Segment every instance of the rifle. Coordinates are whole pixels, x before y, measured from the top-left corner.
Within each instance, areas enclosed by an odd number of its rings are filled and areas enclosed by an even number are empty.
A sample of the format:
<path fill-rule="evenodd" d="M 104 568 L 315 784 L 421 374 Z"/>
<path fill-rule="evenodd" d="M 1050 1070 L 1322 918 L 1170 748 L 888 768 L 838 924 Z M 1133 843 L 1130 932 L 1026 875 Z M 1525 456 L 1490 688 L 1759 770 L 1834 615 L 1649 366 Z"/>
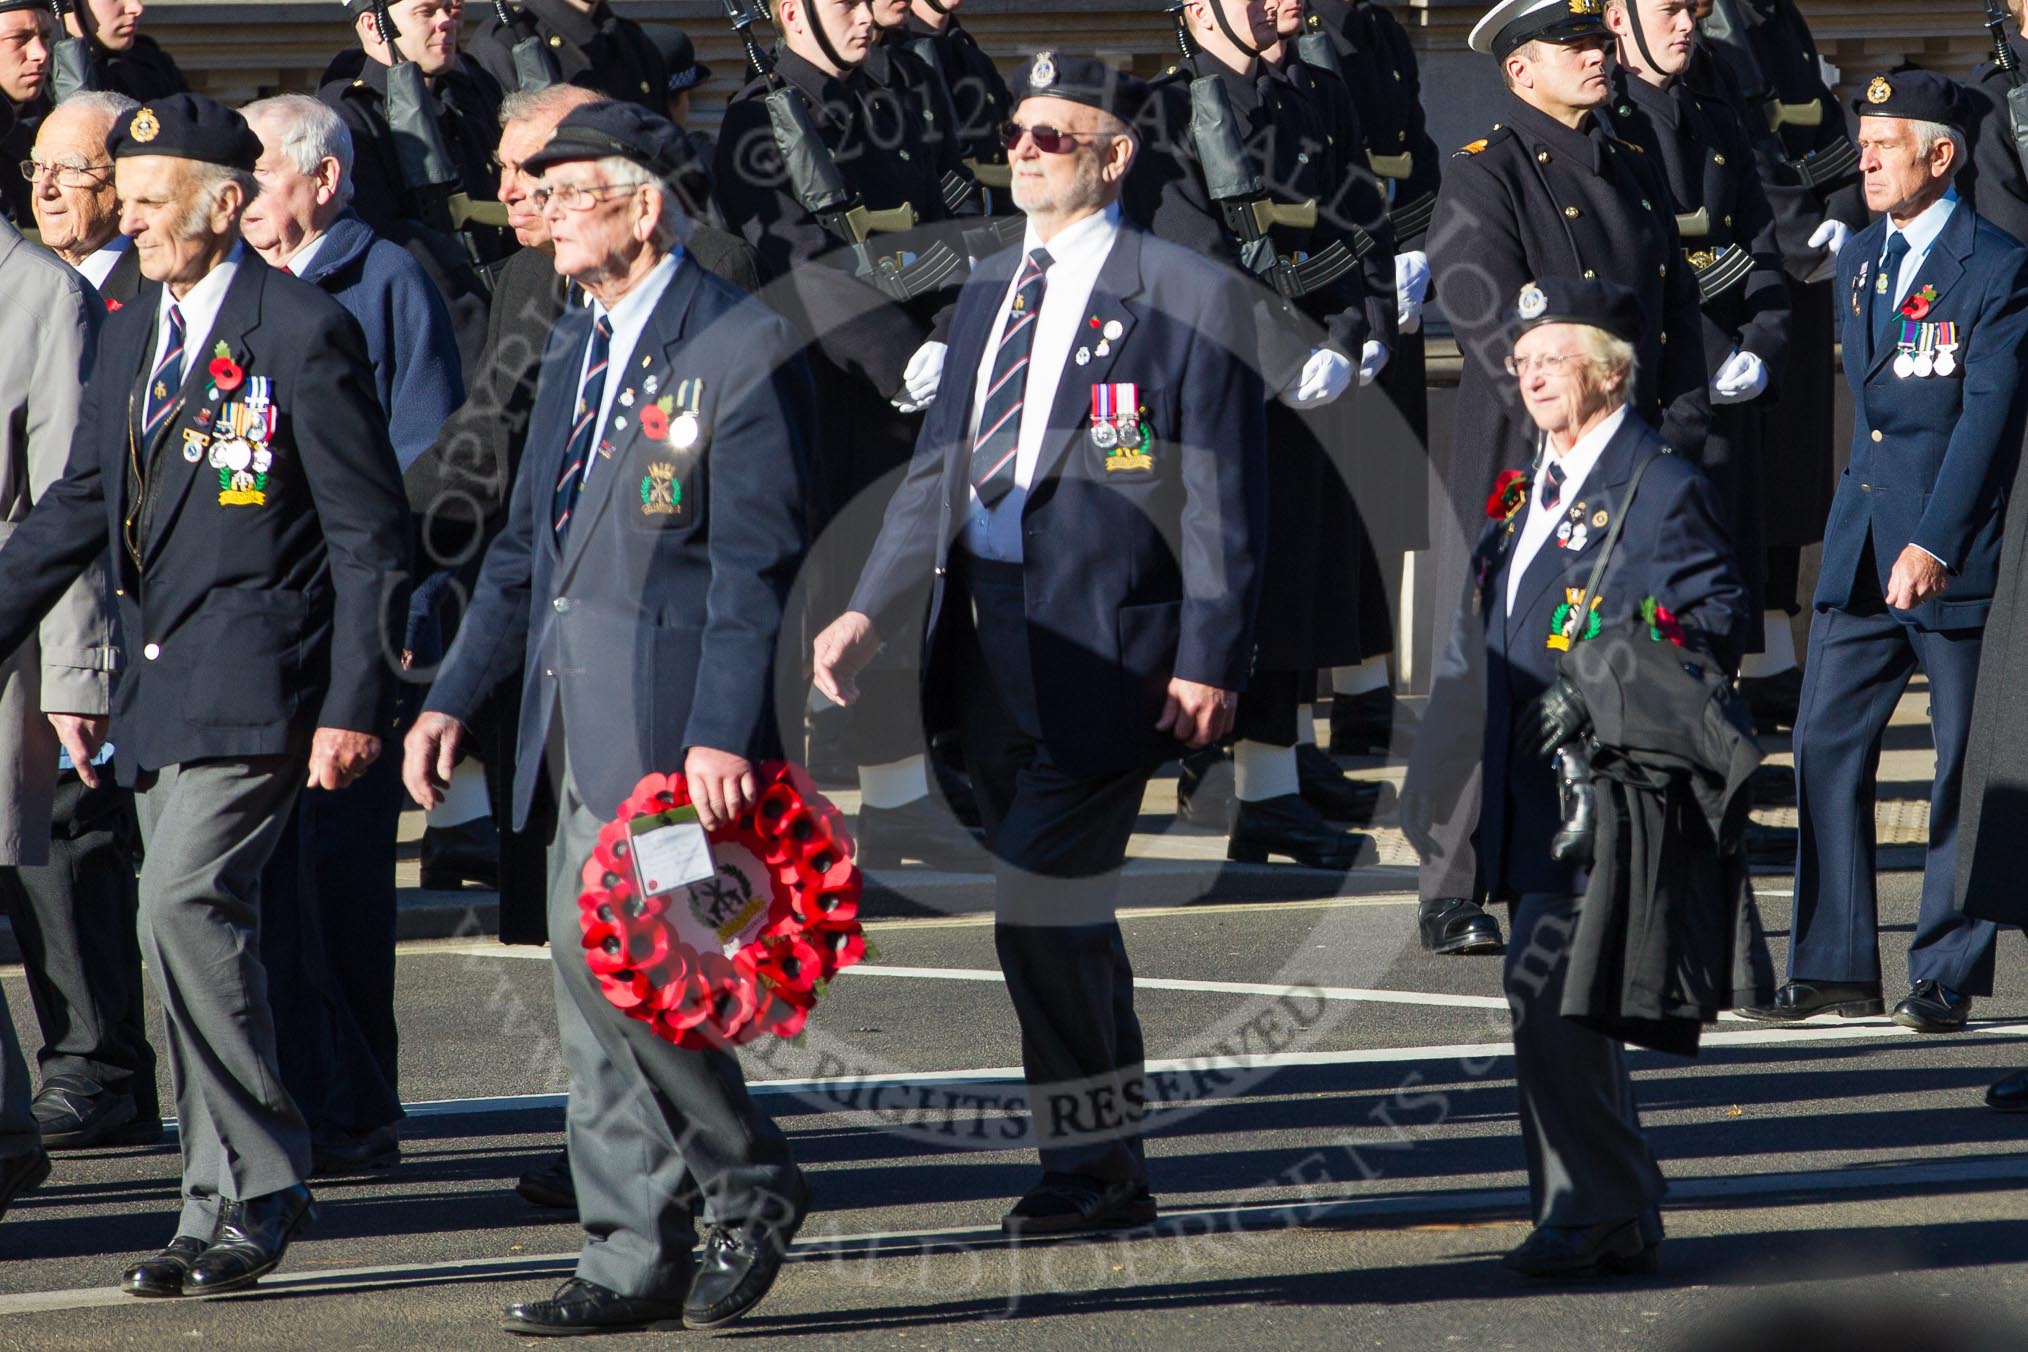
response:
<path fill-rule="evenodd" d="M 875 258 L 867 240 L 876 233 L 895 233 L 912 230 L 918 221 L 913 206 L 870 210 L 844 178 L 828 145 L 822 138 L 800 93 L 780 77 L 774 61 L 759 45 L 751 30 L 757 18 L 744 0 L 722 0 L 726 14 L 745 49 L 750 67 L 769 86 L 763 98 L 774 143 L 781 158 L 792 197 L 850 251 L 856 273 L 896 300 L 908 301 L 940 286 L 961 263 L 956 254 L 940 242 L 911 263 L 892 256 Z"/>
<path fill-rule="evenodd" d="M 1999 0 L 1987 0 L 1985 25 L 1993 41 L 1995 67 L 2005 74 L 2010 86 L 2007 97 L 2008 116 L 2017 159 L 2028 174 L 2028 84 L 2005 33 L 2006 12 Z"/>
<path fill-rule="evenodd" d="M 475 225 L 506 228 L 506 208 L 499 203 L 476 203 L 462 190 L 460 173 L 445 143 L 435 116 L 433 100 L 419 65 L 402 57 L 387 0 L 374 0 L 373 11 L 377 30 L 395 62 L 386 71 L 387 118 L 403 180 L 417 201 L 424 225 L 460 242 L 482 289 L 490 294 L 492 283 L 468 228 Z"/>
<path fill-rule="evenodd" d="M 53 45 L 51 65 L 51 86 L 53 101 L 60 103 L 78 93 L 96 90 L 100 85 L 99 74 L 88 37 L 68 37 L 67 20 L 73 9 L 68 0 L 49 0 L 57 28 L 57 39 Z"/>
<path fill-rule="evenodd" d="M 1341 59 L 1335 40 L 1323 27 L 1322 18 L 1311 11 L 1307 2 L 1304 7 L 1304 31 L 1294 40 L 1295 55 L 1304 62 L 1328 70 L 1342 81 L 1346 78 Z"/>
<path fill-rule="evenodd" d="M 537 36 L 532 34 L 514 42 L 510 53 L 518 89 L 525 91 L 539 90 L 561 83 L 560 71 L 551 52 Z M 513 17 L 506 0 L 493 0 L 493 8 L 501 30 L 510 35 L 514 32 Z"/>

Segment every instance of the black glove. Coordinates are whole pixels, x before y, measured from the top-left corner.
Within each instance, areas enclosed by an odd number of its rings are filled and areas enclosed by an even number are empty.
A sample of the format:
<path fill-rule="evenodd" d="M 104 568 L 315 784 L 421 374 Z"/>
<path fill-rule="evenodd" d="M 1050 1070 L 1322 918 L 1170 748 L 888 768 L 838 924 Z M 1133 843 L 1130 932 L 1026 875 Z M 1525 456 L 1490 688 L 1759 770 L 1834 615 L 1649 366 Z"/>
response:
<path fill-rule="evenodd" d="M 1577 738 L 1590 725 L 1590 715 L 1580 690 L 1560 676 L 1534 706 L 1532 722 L 1524 721 L 1521 731 L 1524 751 L 1530 751 L 1537 759 L 1548 760 L 1561 747 Z"/>

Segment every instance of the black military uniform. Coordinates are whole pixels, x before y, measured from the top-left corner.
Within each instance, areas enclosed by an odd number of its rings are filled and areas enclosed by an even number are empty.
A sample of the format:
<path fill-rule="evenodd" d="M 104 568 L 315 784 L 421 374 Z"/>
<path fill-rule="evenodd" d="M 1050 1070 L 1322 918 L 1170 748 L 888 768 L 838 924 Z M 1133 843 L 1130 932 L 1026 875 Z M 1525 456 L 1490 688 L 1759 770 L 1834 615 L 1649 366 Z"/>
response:
<path fill-rule="evenodd" d="M 0 135 L 0 182 L 0 214 L 22 231 L 33 231 L 36 227 L 32 209 L 33 191 L 31 184 L 21 176 L 16 166 L 30 158 L 34 140 L 42 118 L 46 116 L 51 105 L 46 91 L 29 103 L 8 108 L 8 116 L 0 117 L 0 125 L 6 128 Z M 0 5 L 0 10 L 16 7 Z"/>
<path fill-rule="evenodd" d="M 1358 116 L 1341 82 L 1303 61 L 1258 62 L 1244 74 L 1202 54 L 1158 77 L 1138 123 L 1144 140 L 1123 199 L 1128 213 L 1155 234 L 1260 276 L 1260 363 L 1271 398 L 1268 405 L 1270 534 L 1256 634 L 1256 670 L 1236 716 L 1234 737 L 1284 748 L 1296 744 L 1296 714 L 1306 676 L 1320 667 L 1355 664 L 1363 656 L 1352 618 L 1358 605 L 1364 543 L 1352 490 L 1348 398 L 1299 412 L 1273 397 L 1294 382 L 1312 351 L 1329 346 L 1356 366 L 1369 339 L 1391 347 L 1395 337 L 1392 239 L 1378 182 L 1364 168 Z M 1201 75 L 1223 87 L 1245 150 L 1271 202 L 1291 207 L 1317 205 L 1314 225 L 1275 224 L 1265 252 L 1275 271 L 1263 277 L 1210 190 L 1192 123 L 1192 82 Z M 1318 808 L 1343 818 L 1370 816 L 1375 806 L 1325 764 L 1308 792 L 1240 805 L 1228 843 L 1233 858 L 1261 858 L 1263 850 L 1316 866 L 1348 866 L 1358 841 L 1327 825 Z M 1191 761 L 1179 792 L 1179 810 L 1199 821 L 1218 824 L 1225 807 L 1200 802 L 1199 761 Z"/>
<path fill-rule="evenodd" d="M 900 30 L 910 49 L 939 73 L 950 94 L 964 158 L 976 166 L 1006 165 L 1006 151 L 1001 139 L 1001 126 L 1011 118 L 1015 100 L 994 62 L 955 14 L 948 17 L 942 30 L 932 27 L 911 11 Z M 942 8 L 931 0 L 932 8 Z"/>
<path fill-rule="evenodd" d="M 1734 351 L 1751 353 L 1763 361 L 1772 393 L 1786 360 L 1790 311 L 1772 209 L 1762 188 L 1748 133 L 1734 106 L 1722 97 L 1698 92 L 1681 78 L 1663 89 L 1620 67 L 1614 71 L 1613 119 L 1618 134 L 1644 150 L 1663 171 L 1686 257 L 1697 273 L 1704 320 L 1703 351 L 1713 377 Z M 1727 504 L 1734 545 L 1752 604 L 1747 650 L 1759 650 L 1766 512 L 1786 512 L 1786 504 L 1768 497 L 1762 481 L 1764 408 L 1772 401 L 1765 395 L 1744 403 L 1713 406 L 1711 426 L 1699 461 Z"/>
<path fill-rule="evenodd" d="M 812 609 L 837 614 L 870 548 L 898 474 L 913 451 L 917 420 L 895 409 L 910 359 L 942 328 L 964 274 L 961 211 L 972 211 L 973 187 L 945 117 L 910 97 L 927 72 L 911 54 L 874 48 L 868 62 L 834 79 L 785 45 L 775 55 L 776 74 L 801 97 L 838 172 L 868 211 L 912 211 L 915 229 L 871 234 L 863 252 L 850 247 L 844 222 L 820 220 L 797 199 L 770 127 L 765 79 L 751 81 L 730 100 L 718 139 L 714 192 L 725 224 L 757 250 L 767 299 L 791 318 L 808 342 L 821 411 L 810 484 L 816 543 L 810 555 Z M 915 656 L 900 643 L 862 678 L 862 700 L 844 721 L 836 755 L 854 765 L 884 765 L 921 753 Z M 877 809 L 860 815 L 861 863 L 898 863 Z M 962 844 L 947 821 L 922 825 L 933 852 Z M 936 861 L 955 867 L 959 857 L 937 852 Z M 931 859 L 911 846 L 905 857 Z"/>
<path fill-rule="evenodd" d="M 517 0 L 508 6 L 512 24 L 503 28 L 496 13 L 488 10 L 481 20 L 466 52 L 505 92 L 521 88 L 512 57 L 515 44 L 532 37 L 542 42 L 553 58 L 562 82 L 598 90 L 615 99 L 635 103 L 659 115 L 664 115 L 666 73 L 660 54 L 636 22 L 618 14 L 602 0 L 588 14 L 563 0 Z"/>
<path fill-rule="evenodd" d="M 1964 88 L 1963 107 L 1971 156 L 1953 181 L 1961 199 L 1985 218 L 2023 242 L 2028 242 L 2028 181 L 2016 145 L 2007 97 L 2017 78 L 1991 59 L 1978 65 Z M 2028 72 L 2028 56 L 2018 43 L 2008 43 L 2014 61 L 2021 71 Z"/>
<path fill-rule="evenodd" d="M 94 57 L 99 73 L 99 88 L 120 93 L 143 102 L 189 91 L 188 82 L 173 58 L 152 39 L 144 35 L 135 35 L 130 47 L 123 51 L 111 51 L 94 43 Z"/>

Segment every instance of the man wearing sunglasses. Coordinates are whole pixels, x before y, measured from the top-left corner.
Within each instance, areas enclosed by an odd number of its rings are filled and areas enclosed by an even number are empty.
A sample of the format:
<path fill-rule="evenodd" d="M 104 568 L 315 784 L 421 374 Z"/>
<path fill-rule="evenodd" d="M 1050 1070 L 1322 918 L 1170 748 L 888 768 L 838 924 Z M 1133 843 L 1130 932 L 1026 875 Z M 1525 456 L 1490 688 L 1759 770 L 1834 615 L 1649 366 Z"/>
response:
<path fill-rule="evenodd" d="M 1271 398 L 1267 413 L 1273 525 L 1266 545 L 1256 673 L 1237 709 L 1229 771 L 1224 750 L 1214 747 L 1185 760 L 1176 802 L 1184 820 L 1228 831 L 1228 858 L 1253 863 L 1281 856 L 1310 867 L 1344 870 L 1355 863 L 1364 840 L 1339 824 L 1372 820 L 1391 788 L 1353 784 L 1314 744 L 1303 689 L 1316 669 L 1360 662 L 1356 624 L 1364 536 L 1350 488 L 1325 449 L 1352 440 L 1351 409 L 1339 396 L 1377 377 L 1395 335 L 1393 248 L 1379 183 L 1363 163 L 1357 116 L 1343 87 L 1301 61 L 1269 62 L 1263 54 L 1282 46 L 1271 0 L 1189 0 L 1180 18 L 1191 57 L 1156 80 L 1142 120 L 1149 144 L 1128 185 L 1128 210 L 1154 233 L 1226 263 L 1259 280 L 1250 300 L 1260 313 L 1260 364 Z M 1244 202 L 1214 198 L 1218 139 L 1203 133 L 1193 105 L 1208 91 L 1229 110 L 1245 169 L 1262 181 L 1257 198 Z M 1309 214 L 1310 221 L 1279 219 L 1263 237 L 1252 223 L 1256 208 Z"/>
<path fill-rule="evenodd" d="M 848 705 L 875 650 L 923 624 L 919 595 L 929 589 L 924 692 L 959 729 L 995 860 L 998 954 L 1017 1016 L 1043 1174 L 1001 1222 L 1017 1237 L 1145 1225 L 1157 1215 L 1139 1136 L 1148 1093 L 1128 960 L 1114 913 L 1117 874 L 1153 768 L 1225 734 L 1247 675 L 1266 510 L 1264 405 L 1247 282 L 1193 252 L 1124 224 L 1117 199 L 1139 147 L 1130 127 L 1145 87 L 1098 61 L 1042 52 L 1027 67 L 1010 136 L 1011 192 L 1028 219 L 1023 244 L 980 263 L 953 316 L 948 374 L 848 610 L 816 638 L 813 663 L 819 690 Z"/>
<path fill-rule="evenodd" d="M 959 151 L 945 115 L 895 91 L 895 58 L 920 69 L 913 55 L 874 49 L 877 22 L 868 0 L 778 0 L 776 74 L 803 99 L 826 152 L 849 189 L 870 213 L 890 213 L 855 252 L 850 225 L 831 212 L 820 217 L 796 198 L 770 123 L 766 80 L 754 79 L 731 100 L 718 140 L 715 191 L 725 222 L 757 249 L 771 302 L 797 322 L 809 345 L 823 410 L 811 479 L 817 540 L 812 552 L 812 604 L 821 616 L 836 613 L 867 556 L 896 477 L 909 458 L 920 412 L 935 398 L 945 355 L 943 327 L 963 274 L 964 247 L 947 188 Z M 948 870 L 983 866 L 975 840 L 929 790 L 929 764 L 916 701 L 916 655 L 895 645 L 864 682 L 865 699 L 848 714 L 829 709 L 817 715 L 815 763 L 854 767 L 862 799 L 855 830 L 861 865 L 886 870 L 909 860 Z"/>
<path fill-rule="evenodd" d="M 1447 165 L 1428 244 L 1437 290 L 1464 355 L 1445 482 L 1458 528 L 1438 530 L 1436 595 L 1462 595 L 1469 541 L 1480 530 L 1481 510 L 1499 472 L 1531 463 L 1539 437 L 1501 363 L 1508 353 L 1504 325 L 1514 297 L 1531 279 L 1548 276 L 1614 281 L 1635 291 L 1647 322 L 1638 344 L 1633 410 L 1657 428 L 1675 453 L 1698 457 L 1711 419 L 1699 292 L 1675 223 L 1669 191 L 1651 157 L 1615 138 L 1599 115 L 1610 99 L 1602 0 L 1503 0 L 1482 17 L 1469 35 L 1472 49 L 1495 58 L 1510 95 L 1489 135 L 1462 148 Z M 1421 854 L 1419 929 L 1423 946 L 1435 954 L 1485 951 L 1499 943 L 1498 924 L 1481 906 L 1472 807 L 1445 821 L 1446 804 L 1405 802 L 1403 817 Z M 1460 752 L 1447 731 L 1433 739 L 1434 708 L 1417 740 L 1416 760 Z M 1458 801 L 1476 803 L 1476 785 Z M 1476 742 L 1460 753 L 1476 760 Z"/>

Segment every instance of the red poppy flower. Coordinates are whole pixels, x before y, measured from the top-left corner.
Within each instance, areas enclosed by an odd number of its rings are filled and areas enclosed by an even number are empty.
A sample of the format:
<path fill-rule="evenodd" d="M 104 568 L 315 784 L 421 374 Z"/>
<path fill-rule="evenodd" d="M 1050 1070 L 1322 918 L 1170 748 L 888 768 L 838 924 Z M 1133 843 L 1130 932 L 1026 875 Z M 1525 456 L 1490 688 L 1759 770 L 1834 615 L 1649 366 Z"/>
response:
<path fill-rule="evenodd" d="M 643 408 L 640 415 L 640 427 L 644 434 L 652 440 L 660 441 L 667 438 L 669 431 L 668 415 L 658 405 L 650 404 Z"/>
<path fill-rule="evenodd" d="M 1930 310 L 1930 303 L 1920 295 L 1916 295 L 1909 298 L 1901 308 L 1902 315 L 1910 320 L 1919 321 L 1925 319 Z"/>
<path fill-rule="evenodd" d="M 213 359 L 207 368 L 213 384 L 221 392 L 228 393 L 236 389 L 243 383 L 244 373 L 241 367 L 229 357 L 220 356 Z"/>
<path fill-rule="evenodd" d="M 1486 515 L 1493 520 L 1507 520 L 1516 514 L 1526 502 L 1527 475 L 1519 469 L 1508 469 L 1501 473 L 1491 494 L 1486 503 Z"/>
<path fill-rule="evenodd" d="M 107 298 L 106 305 L 108 312 L 116 312 L 123 308 L 123 303 L 116 299 Z"/>

